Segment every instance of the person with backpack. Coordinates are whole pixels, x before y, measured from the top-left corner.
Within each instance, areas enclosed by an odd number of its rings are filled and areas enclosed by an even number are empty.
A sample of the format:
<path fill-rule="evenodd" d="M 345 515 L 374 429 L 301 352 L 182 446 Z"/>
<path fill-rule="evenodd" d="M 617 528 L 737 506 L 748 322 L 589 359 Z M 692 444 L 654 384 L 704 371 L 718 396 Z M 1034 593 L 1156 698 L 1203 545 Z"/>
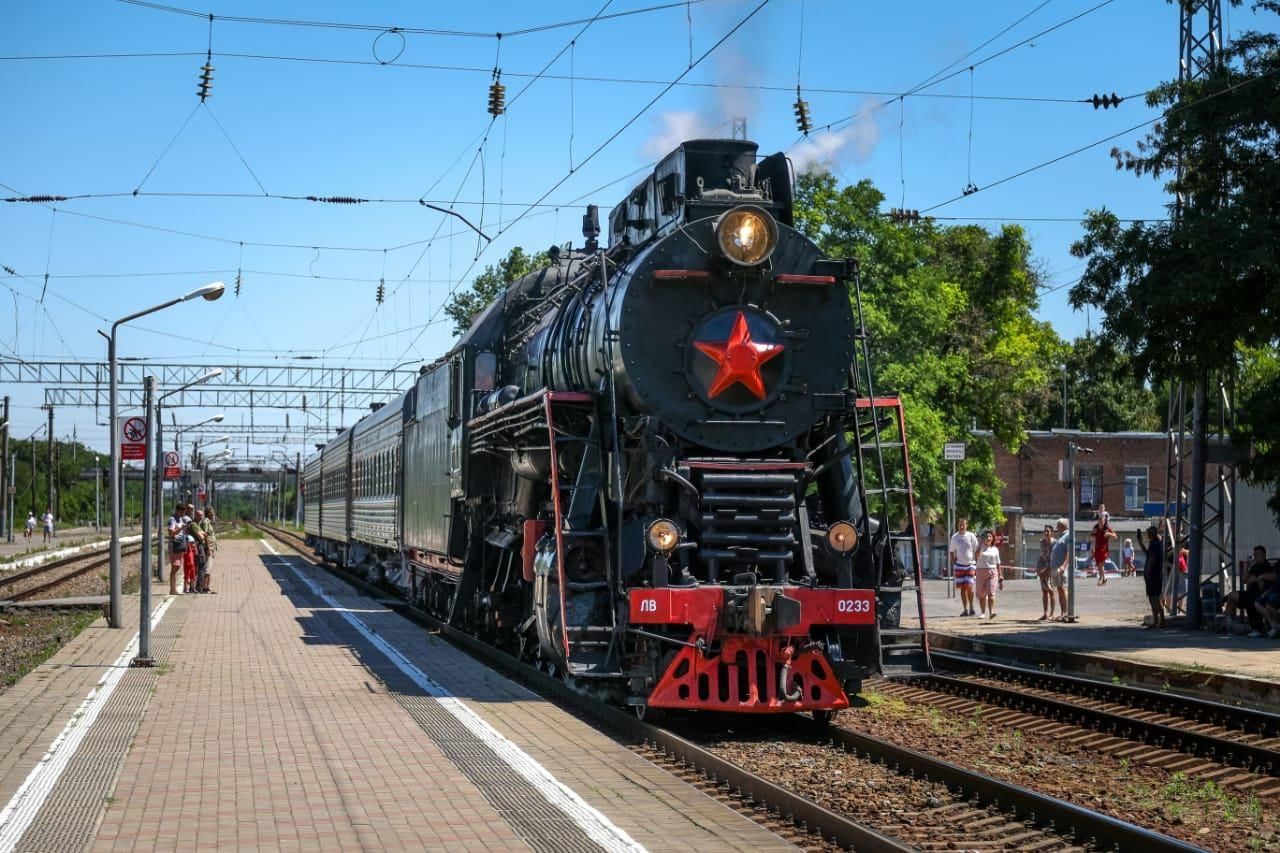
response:
<path fill-rule="evenodd" d="M 168 522 L 168 527 L 170 570 L 169 575 L 170 595 L 178 595 L 177 582 L 178 573 L 183 570 L 188 544 L 186 533 L 186 526 L 188 522 L 184 514 L 184 506 L 180 504 L 175 506 L 174 512 Z"/>

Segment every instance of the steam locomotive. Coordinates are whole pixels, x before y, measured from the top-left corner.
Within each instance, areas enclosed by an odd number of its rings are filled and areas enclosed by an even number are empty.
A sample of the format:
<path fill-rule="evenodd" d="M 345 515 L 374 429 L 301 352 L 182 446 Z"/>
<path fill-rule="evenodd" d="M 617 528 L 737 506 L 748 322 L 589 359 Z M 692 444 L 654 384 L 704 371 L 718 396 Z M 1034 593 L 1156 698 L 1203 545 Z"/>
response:
<path fill-rule="evenodd" d="M 909 674 L 929 669 L 919 591 L 919 564 L 904 423 L 897 399 L 874 395 L 862 336 L 860 286 L 854 261 L 827 258 L 794 227 L 791 168 L 783 153 L 761 158 L 751 141 L 689 140 L 669 155 L 611 211 L 605 248 L 595 208 L 587 209 L 582 249 L 552 248 L 549 265 L 509 284 L 444 357 L 422 368 L 414 386 L 328 442 L 304 467 L 305 533 L 319 555 L 394 586 L 420 607 L 580 688 L 641 713 L 651 708 L 750 713 L 809 711 L 821 719 L 846 706 L 870 673 Z"/>

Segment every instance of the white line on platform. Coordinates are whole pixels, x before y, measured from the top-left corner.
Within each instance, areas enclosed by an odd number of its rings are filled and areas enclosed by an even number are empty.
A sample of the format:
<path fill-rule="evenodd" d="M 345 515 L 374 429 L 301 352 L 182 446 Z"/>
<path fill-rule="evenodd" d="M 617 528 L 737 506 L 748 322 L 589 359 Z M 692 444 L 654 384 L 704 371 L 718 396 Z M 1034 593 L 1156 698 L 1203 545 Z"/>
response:
<path fill-rule="evenodd" d="M 138 651 L 139 638 L 136 634 L 102 679 L 89 693 L 0 814 L 0 853 L 8 853 L 14 849 L 36 816 L 121 679 Z M 168 598 L 153 611 L 151 622 L 153 630 L 160 622 L 174 598 Z"/>
<path fill-rule="evenodd" d="M 389 658 L 391 662 L 460 722 L 541 793 L 548 801 L 567 815 L 595 842 L 606 850 L 642 853 L 646 849 L 555 777 L 531 756 L 495 729 L 475 711 L 421 671 L 396 648 L 372 630 L 350 610 L 325 593 L 309 578 L 286 560 L 284 564 L 309 588 L 312 593 L 325 601 L 350 624 Z M 276 556 L 281 556 L 269 542 L 263 541 L 263 545 Z"/>

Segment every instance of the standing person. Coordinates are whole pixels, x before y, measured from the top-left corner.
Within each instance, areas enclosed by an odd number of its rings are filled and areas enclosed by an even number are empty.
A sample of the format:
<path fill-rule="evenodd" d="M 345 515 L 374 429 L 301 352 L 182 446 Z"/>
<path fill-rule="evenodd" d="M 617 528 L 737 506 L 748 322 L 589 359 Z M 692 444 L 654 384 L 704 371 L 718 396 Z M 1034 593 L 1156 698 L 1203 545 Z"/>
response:
<path fill-rule="evenodd" d="M 183 504 L 181 508 L 182 534 L 186 543 L 182 561 L 184 594 L 195 592 L 196 574 L 197 570 L 195 545 L 196 541 L 193 525 L 193 509 L 191 504 Z"/>
<path fill-rule="evenodd" d="M 29 512 L 24 528 L 24 537 L 28 540 L 32 539 L 37 523 L 33 510 Z"/>
<path fill-rule="evenodd" d="M 43 524 L 43 540 L 46 544 L 51 543 L 54 532 L 54 516 L 48 507 L 42 518 Z"/>
<path fill-rule="evenodd" d="M 1051 563 L 1051 556 L 1054 543 L 1053 527 L 1045 524 L 1040 542 L 1040 551 L 1036 565 L 1036 572 L 1041 588 L 1043 614 L 1039 621 L 1047 621 L 1054 617 L 1056 603 L 1054 589 L 1053 579 L 1056 573 Z"/>
<path fill-rule="evenodd" d="M 198 509 L 194 511 L 194 517 L 192 527 L 197 540 L 196 545 L 196 555 L 197 573 L 195 591 L 199 593 L 206 593 L 208 585 L 208 576 L 210 553 L 209 537 L 206 529 L 204 513 Z"/>
<path fill-rule="evenodd" d="M 974 589 L 976 568 L 975 559 L 978 548 L 977 536 L 967 530 L 967 518 L 962 517 L 957 520 L 957 531 L 950 539 L 950 555 L 954 581 L 962 602 L 962 616 L 974 616 Z"/>
<path fill-rule="evenodd" d="M 1148 530 L 1150 541 L 1144 542 L 1141 530 L 1138 531 L 1138 544 L 1145 550 L 1144 567 L 1144 583 L 1152 614 L 1152 623 L 1147 628 L 1165 628 L 1165 622 L 1162 598 L 1164 575 L 1165 545 L 1163 541 L 1161 528 L 1153 524 Z"/>
<path fill-rule="evenodd" d="M 1098 518 L 1091 532 L 1093 543 L 1093 550 L 1092 557 L 1098 573 L 1097 585 L 1101 586 L 1107 583 L 1105 568 L 1109 555 L 1109 539 L 1117 538 L 1116 534 L 1109 524 L 1109 516 L 1103 503 L 1098 513 Z"/>
<path fill-rule="evenodd" d="M 1058 620 L 1066 622 L 1068 606 L 1065 572 L 1074 570 L 1074 550 L 1066 518 L 1059 518 L 1056 523 L 1055 531 L 1058 537 L 1053 544 L 1050 557 L 1051 575 L 1051 584 L 1057 591 L 1060 615 Z"/>
<path fill-rule="evenodd" d="M 184 507 L 180 504 L 175 506 L 173 514 L 168 522 L 169 554 L 170 569 L 169 576 L 170 595 L 178 595 L 177 580 L 178 574 L 182 571 L 188 544 L 186 539 L 185 526 L 183 522 L 184 512 Z"/>
<path fill-rule="evenodd" d="M 211 583 L 212 558 L 216 550 L 216 534 L 212 507 L 205 509 L 203 518 L 200 523 L 201 529 L 204 534 L 206 555 L 203 579 L 199 584 L 201 593 L 213 593 Z"/>
<path fill-rule="evenodd" d="M 1174 587 L 1171 599 L 1176 603 L 1179 597 L 1185 596 L 1187 592 L 1187 580 L 1189 568 L 1189 540 L 1184 539 L 1180 544 L 1176 562 L 1176 571 L 1174 575 Z"/>
<path fill-rule="evenodd" d="M 1136 574 L 1135 551 L 1132 539 L 1126 538 L 1123 542 L 1121 552 L 1122 561 L 1121 570 L 1121 574 L 1124 578 Z"/>
<path fill-rule="evenodd" d="M 995 619 L 995 600 L 997 587 L 1003 589 L 1003 582 L 1000 573 L 1001 569 L 999 548 L 995 546 L 993 531 L 984 531 L 982 539 L 982 548 L 976 556 L 976 592 L 983 619 Z"/>

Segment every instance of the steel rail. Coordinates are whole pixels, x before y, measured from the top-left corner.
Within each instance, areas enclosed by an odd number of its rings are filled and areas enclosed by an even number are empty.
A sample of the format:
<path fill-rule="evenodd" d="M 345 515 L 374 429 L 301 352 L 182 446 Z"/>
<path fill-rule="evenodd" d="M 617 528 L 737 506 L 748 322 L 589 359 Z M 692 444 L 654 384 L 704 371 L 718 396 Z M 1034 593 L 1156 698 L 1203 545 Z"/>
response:
<path fill-rule="evenodd" d="M 740 797 L 794 822 L 797 826 L 846 848 L 904 853 L 915 849 L 768 781 L 720 757 L 665 729 L 640 720 L 621 710 L 586 697 L 554 678 L 405 602 L 387 600 L 385 591 L 342 569 L 321 561 L 302 549 L 303 558 L 334 573 L 344 580 L 415 622 L 436 631 L 473 657 L 539 692 L 590 716 L 632 742 L 655 747 L 721 785 L 727 784 Z M 296 535 L 267 526 L 255 526 L 296 550 L 307 548 Z"/>
<path fill-rule="evenodd" d="M 1145 688 L 1108 684 L 1072 677 L 970 661 L 976 669 L 990 671 L 1001 677 L 1024 682 L 1006 687 L 939 673 L 920 680 L 922 686 L 1015 709 L 1030 710 L 1094 729 L 1170 749 L 1186 752 L 1217 762 L 1273 775 L 1280 774 L 1280 750 L 1170 724 L 1144 720 L 1121 712 L 1092 708 L 1072 701 L 1037 695 L 1021 689 L 1029 686 L 1132 707 L 1136 710 L 1165 712 L 1222 727 L 1224 721 L 1235 721 L 1242 733 L 1257 733 L 1270 738 L 1280 720 L 1276 715 L 1183 696 L 1174 696 Z M 942 653 L 938 658 L 954 664 L 955 656 Z"/>
<path fill-rule="evenodd" d="M 107 545 L 101 548 L 62 558 L 11 574 L 0 578 L 0 591 L 9 588 L 22 581 L 39 576 L 51 571 L 76 562 L 107 554 Z M 77 577 L 91 569 L 106 564 L 103 560 L 69 573 L 56 581 L 52 585 Z M 133 545 L 122 551 L 122 555 L 131 555 L 139 552 L 141 547 Z M 11 600 L 20 600 L 28 595 L 29 590 L 15 595 Z M 44 584 L 41 589 L 51 585 Z"/>
<path fill-rule="evenodd" d="M 854 849 L 895 850 L 914 849 L 787 790 L 717 756 L 666 729 L 638 720 L 625 712 L 586 697 L 552 677 L 406 603 L 386 600 L 386 591 L 354 575 L 311 556 L 300 536 L 263 525 L 254 525 L 301 553 L 304 559 L 325 568 L 414 621 L 437 631 L 468 653 L 508 675 L 587 714 L 636 741 L 655 745 L 698 771 L 726 783 L 771 811 L 780 812 L 829 840 Z M 1036 826 L 1104 849 L 1183 852 L 1203 849 L 1151 830 L 981 774 L 913 750 L 834 726 L 822 732 L 844 748 L 902 772 L 909 772 L 959 790 L 1022 816 Z"/>
<path fill-rule="evenodd" d="M 969 770 L 923 753 L 834 725 L 828 732 L 833 741 L 852 752 L 892 766 L 897 772 L 908 772 L 959 790 L 962 795 L 974 795 L 1003 809 L 1012 809 L 1038 827 L 1047 826 L 1095 849 L 1113 848 L 1122 851 L 1196 851 L 1203 849 L 1152 830 L 1137 826 L 1107 815 Z"/>

